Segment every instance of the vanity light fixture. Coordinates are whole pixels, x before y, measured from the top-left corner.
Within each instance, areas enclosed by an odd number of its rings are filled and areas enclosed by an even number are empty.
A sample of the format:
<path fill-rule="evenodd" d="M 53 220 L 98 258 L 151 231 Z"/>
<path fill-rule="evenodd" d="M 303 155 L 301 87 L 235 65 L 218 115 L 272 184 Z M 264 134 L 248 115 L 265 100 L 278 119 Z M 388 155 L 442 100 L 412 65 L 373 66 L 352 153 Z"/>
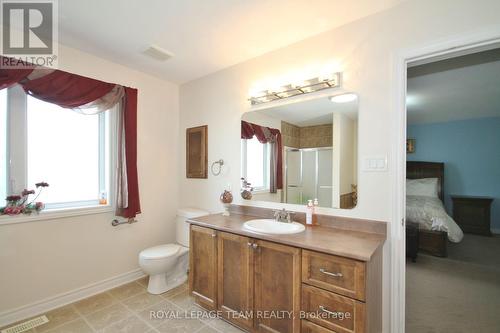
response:
<path fill-rule="evenodd" d="M 324 76 L 312 78 L 308 80 L 305 80 L 299 84 L 289 84 L 273 89 L 264 90 L 250 96 L 249 100 L 252 105 L 256 105 L 290 97 L 314 92 L 330 88 L 336 88 L 340 87 L 341 73 L 339 72 Z"/>
<path fill-rule="evenodd" d="M 347 103 L 353 101 L 357 99 L 357 95 L 352 93 L 347 93 L 345 94 L 338 95 L 332 96 L 330 97 L 330 101 L 336 103 Z"/>

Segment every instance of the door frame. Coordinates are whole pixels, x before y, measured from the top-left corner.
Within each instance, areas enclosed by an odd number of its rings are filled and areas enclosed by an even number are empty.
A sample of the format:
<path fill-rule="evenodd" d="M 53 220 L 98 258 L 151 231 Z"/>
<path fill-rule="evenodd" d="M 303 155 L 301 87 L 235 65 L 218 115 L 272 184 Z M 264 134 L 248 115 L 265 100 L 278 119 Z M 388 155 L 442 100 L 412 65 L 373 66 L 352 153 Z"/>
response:
<path fill-rule="evenodd" d="M 394 86 L 393 93 L 394 109 L 396 113 L 393 118 L 393 136 L 391 152 L 394 157 L 392 164 L 394 170 L 392 198 L 393 206 L 392 221 L 390 228 L 391 249 L 390 247 L 391 264 L 390 331 L 395 333 L 404 332 L 405 326 L 405 266 L 406 262 L 405 237 L 405 220 L 406 192 L 405 188 L 406 178 L 406 136 L 407 116 L 406 103 L 407 81 L 407 68 L 409 64 L 431 62 L 465 54 L 473 53 L 500 46 L 500 26 L 496 25 L 483 30 L 465 33 L 438 41 L 424 44 L 412 48 L 400 50 L 393 53 L 393 82 Z"/>

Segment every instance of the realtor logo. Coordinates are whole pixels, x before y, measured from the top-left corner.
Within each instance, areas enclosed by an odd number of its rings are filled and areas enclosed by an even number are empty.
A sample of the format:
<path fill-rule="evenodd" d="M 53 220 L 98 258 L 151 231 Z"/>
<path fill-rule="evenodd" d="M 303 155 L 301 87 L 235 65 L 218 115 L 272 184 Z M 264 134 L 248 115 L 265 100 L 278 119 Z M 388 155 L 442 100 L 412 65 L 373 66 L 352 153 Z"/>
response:
<path fill-rule="evenodd" d="M 55 1 L 45 0 L 44 1 L 36 0 L 29 1 L 23 0 L 0 0 L 1 5 L 2 35 L 1 45 L 3 58 L 0 67 L 24 67 L 36 65 L 56 68 L 57 52 L 57 4 Z"/>

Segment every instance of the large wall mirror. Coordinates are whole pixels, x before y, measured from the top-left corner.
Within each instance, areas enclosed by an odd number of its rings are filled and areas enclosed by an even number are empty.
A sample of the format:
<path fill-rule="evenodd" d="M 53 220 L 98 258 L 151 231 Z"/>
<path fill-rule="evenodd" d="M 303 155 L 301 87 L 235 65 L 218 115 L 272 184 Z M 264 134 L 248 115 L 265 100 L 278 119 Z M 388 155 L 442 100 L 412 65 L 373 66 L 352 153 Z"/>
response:
<path fill-rule="evenodd" d="M 306 100 L 260 108 L 243 114 L 241 125 L 241 159 L 242 197 L 247 200 L 266 201 L 305 205 L 310 200 L 317 199 L 320 207 L 339 208 L 354 208 L 357 202 L 358 138 L 358 98 L 354 93 L 334 96 L 324 96 Z"/>

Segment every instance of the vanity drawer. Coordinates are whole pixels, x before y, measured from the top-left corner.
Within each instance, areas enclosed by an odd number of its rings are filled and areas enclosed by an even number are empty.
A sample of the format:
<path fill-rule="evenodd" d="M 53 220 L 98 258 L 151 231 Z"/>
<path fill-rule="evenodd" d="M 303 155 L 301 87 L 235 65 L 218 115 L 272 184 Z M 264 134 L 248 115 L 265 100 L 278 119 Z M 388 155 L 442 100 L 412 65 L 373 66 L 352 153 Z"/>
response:
<path fill-rule="evenodd" d="M 302 250 L 302 282 L 314 286 L 363 301 L 365 301 L 365 293 L 366 267 L 364 262 L 326 254 L 306 250 Z"/>
<path fill-rule="evenodd" d="M 302 320 L 301 323 L 301 333 L 336 333 L 336 332 L 323 327 L 311 322 L 307 320 Z"/>
<path fill-rule="evenodd" d="M 365 303 L 339 295 L 317 288 L 303 284 L 302 287 L 302 309 L 305 313 L 306 319 L 316 324 L 338 333 L 360 333 L 365 331 Z M 318 330 L 311 332 L 322 332 Z"/>

